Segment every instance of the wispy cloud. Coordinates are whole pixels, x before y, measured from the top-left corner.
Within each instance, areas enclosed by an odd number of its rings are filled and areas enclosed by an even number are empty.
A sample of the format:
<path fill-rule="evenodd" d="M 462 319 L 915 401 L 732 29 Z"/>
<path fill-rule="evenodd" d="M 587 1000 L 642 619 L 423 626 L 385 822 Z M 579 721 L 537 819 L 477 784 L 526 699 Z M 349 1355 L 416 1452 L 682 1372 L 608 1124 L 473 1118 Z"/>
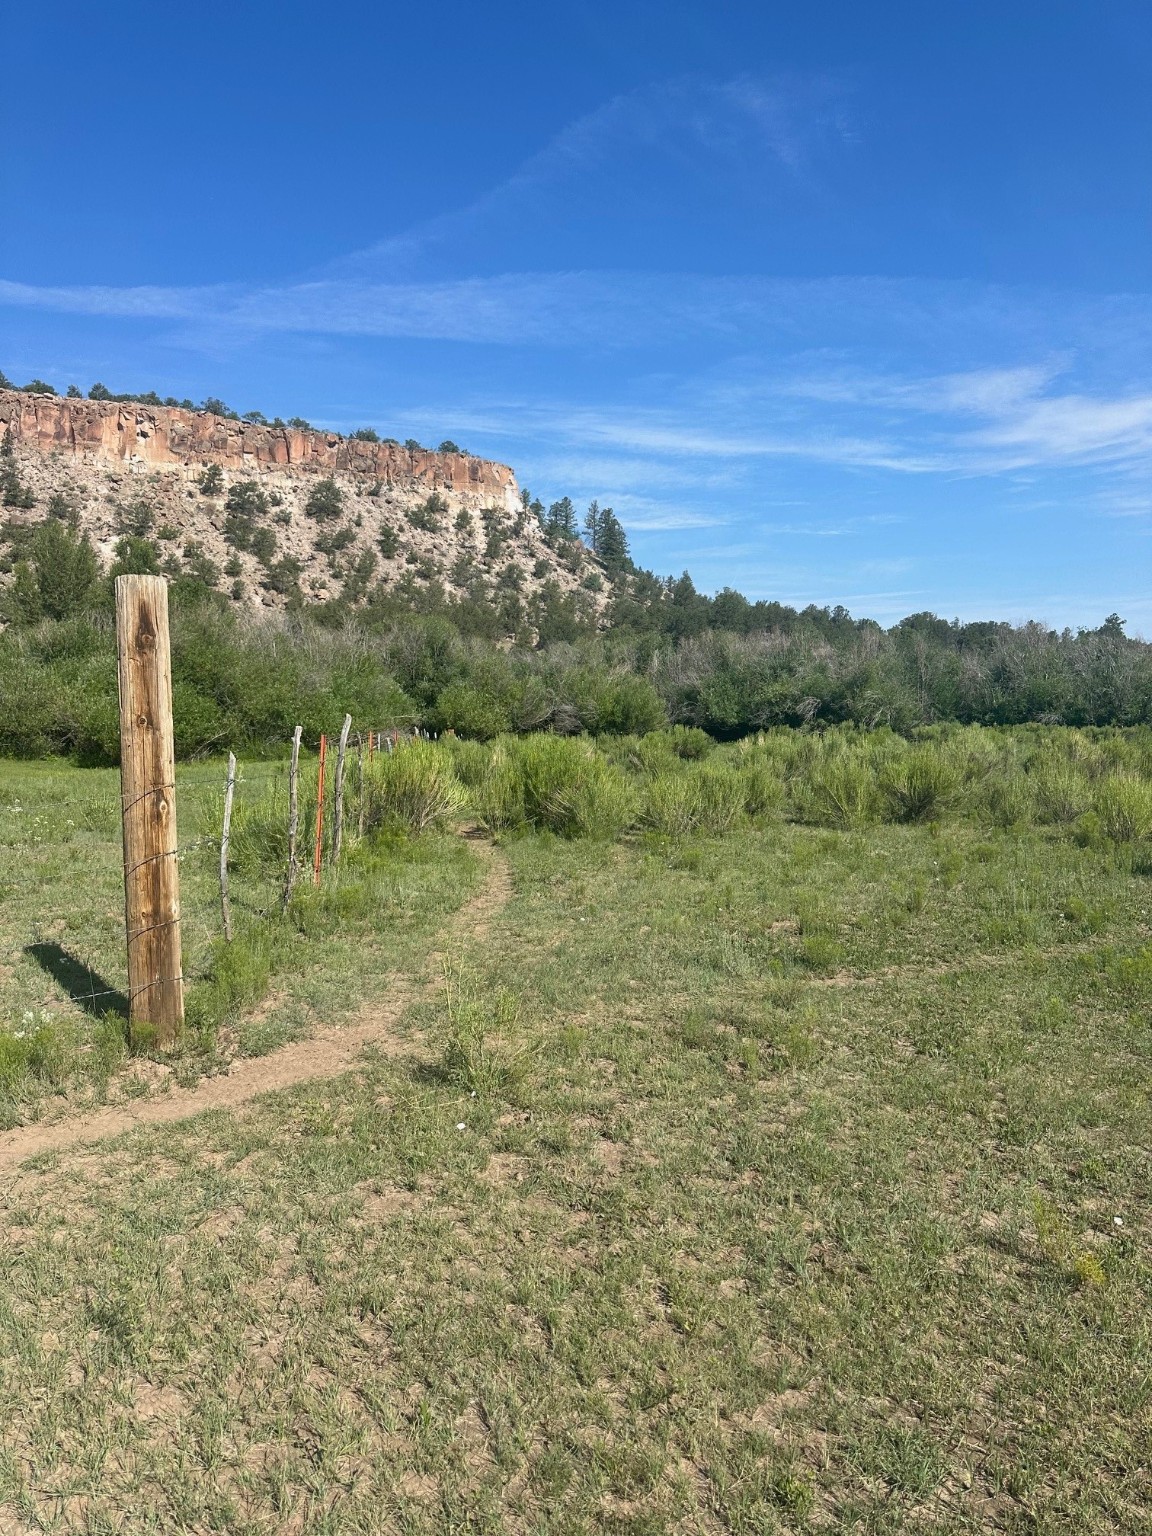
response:
<path fill-rule="evenodd" d="M 167 287 L 146 286 L 126 287 L 86 285 L 64 286 L 37 286 L 0 279 L 0 306 L 35 309 L 61 313 L 119 318 L 162 319 L 182 319 L 226 313 L 230 295 L 239 291 L 225 288 Z"/>
<path fill-rule="evenodd" d="M 851 276 L 808 279 L 609 269 L 585 249 L 582 262 L 526 252 L 518 233 L 567 219 L 594 229 L 607 195 L 642 205 L 654 187 L 705 183 L 712 174 L 815 200 L 831 157 L 854 152 L 850 97 L 835 81 L 683 78 L 617 96 L 571 124 L 495 186 L 459 207 L 313 272 L 261 283 L 131 286 L 0 284 L 0 307 L 28 313 L 28 331 L 48 332 L 47 316 L 67 317 L 58 334 L 91 320 L 87 336 L 126 336 L 149 368 L 159 345 L 180 346 L 219 369 L 242 356 L 289 358 L 304 378 L 300 358 L 355 359 L 379 403 L 378 425 L 419 436 L 438 427 L 474 449 L 514 463 L 534 490 L 611 501 L 637 535 L 683 534 L 652 544 L 765 591 L 872 605 L 915 601 L 922 591 L 868 591 L 904 569 L 901 552 L 880 551 L 874 570 L 849 557 L 881 543 L 880 523 L 860 511 L 884 503 L 893 521 L 935 518 L 944 497 L 956 515 L 1013 513 L 1051 522 L 1075 510 L 1116 532 L 1122 519 L 1152 518 L 1152 296 L 1140 294 L 1090 295 L 960 281 Z M 368 413 L 342 419 L 353 387 L 344 377 L 330 412 L 306 398 L 297 407 L 335 426 L 361 426 Z M 797 549 L 808 563 L 790 566 L 764 557 Z M 430 359 L 417 389 L 408 364 Z"/>
<path fill-rule="evenodd" d="M 621 92 L 571 122 L 502 180 L 462 207 L 445 212 L 331 264 L 323 275 L 360 281 L 409 275 L 413 269 L 451 257 L 462 247 L 472 249 L 497 231 L 529 227 L 570 203 L 592 214 L 610 182 L 614 201 L 661 182 L 669 170 L 682 187 L 693 173 L 706 182 L 725 164 L 746 180 L 774 170 L 806 188 L 817 184 L 817 166 L 825 155 L 838 153 L 855 140 L 849 101 L 843 84 L 830 75 L 762 77 L 743 75 L 723 81 L 690 73 Z"/>
<path fill-rule="evenodd" d="M 728 377 L 679 378 L 674 407 L 645 408 L 633 402 L 589 408 L 561 405 L 536 411 L 537 423 L 583 449 L 676 460 L 793 459 L 911 474 L 940 473 L 992 474 L 1063 463 L 1124 465 L 1152 456 L 1152 393 L 1135 389 L 1061 389 L 1070 357 L 920 375 L 829 366 L 789 372 L 787 359 L 804 339 L 838 330 L 847 285 L 603 272 L 517 274 L 440 283 L 361 284 L 331 280 L 257 289 L 77 286 L 40 287 L 0 281 L 0 305 L 87 316 L 182 325 L 238 336 L 301 333 L 513 345 L 638 347 L 706 340 L 738 347 L 740 355 Z M 855 284 L 855 337 L 840 330 L 840 340 L 866 354 L 865 332 L 935 302 L 938 331 L 959 326 L 972 297 L 951 287 L 863 283 Z M 769 349 L 762 362 L 746 353 L 753 341 Z M 1021 308 L 1038 308 L 1038 295 L 1021 294 Z M 1134 299 L 1132 309 L 1142 319 L 1146 305 Z"/>

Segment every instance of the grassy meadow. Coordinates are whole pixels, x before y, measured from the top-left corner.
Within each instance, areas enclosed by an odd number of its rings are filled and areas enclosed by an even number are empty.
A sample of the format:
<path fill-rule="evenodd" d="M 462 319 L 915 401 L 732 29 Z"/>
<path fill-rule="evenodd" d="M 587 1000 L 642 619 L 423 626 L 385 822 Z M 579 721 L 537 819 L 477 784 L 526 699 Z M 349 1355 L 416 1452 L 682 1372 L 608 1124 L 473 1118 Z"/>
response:
<path fill-rule="evenodd" d="M 190 1031 L 171 1076 L 185 1082 L 357 1015 L 400 978 L 421 979 L 389 1050 L 369 1051 L 354 1072 L 7 1171 L 0 1243 L 0 1531 L 551 1533 L 1142 1532 L 1152 1528 L 1148 1070 L 1152 1054 L 1152 737 L 1140 732 L 962 728 L 919 736 L 775 733 L 718 749 L 689 729 L 595 743 L 550 737 L 416 745 L 373 764 L 343 869 L 281 913 L 283 768 L 245 768 L 232 877 L 239 935 L 230 955 L 220 943 L 215 870 L 221 765 L 179 770 Z M 122 1016 L 68 999 L 123 983 L 116 775 L 43 763 L 0 766 L 0 1104 L 8 1126 L 119 1096 L 164 1092 L 154 1061 L 133 1051 Z M 467 819 L 486 830 L 513 894 L 433 965 L 438 933 L 486 879 L 484 859 L 454 830 Z"/>

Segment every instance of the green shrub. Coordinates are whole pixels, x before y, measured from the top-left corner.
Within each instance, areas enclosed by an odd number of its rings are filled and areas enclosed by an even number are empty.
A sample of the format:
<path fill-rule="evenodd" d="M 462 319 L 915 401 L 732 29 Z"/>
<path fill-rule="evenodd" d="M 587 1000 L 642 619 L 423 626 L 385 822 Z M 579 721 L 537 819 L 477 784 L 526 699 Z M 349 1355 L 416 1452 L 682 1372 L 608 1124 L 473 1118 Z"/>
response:
<path fill-rule="evenodd" d="M 527 826 L 568 837 L 585 836 L 608 838 L 618 835 L 630 821 L 634 800 L 626 776 L 585 741 L 541 734 L 519 739 L 507 739 L 493 752 L 488 771 L 476 794 L 477 810 L 484 824 L 493 830 Z"/>
<path fill-rule="evenodd" d="M 1086 777 L 1068 762 L 1054 759 L 1045 763 L 1030 776 L 1030 781 L 1037 819 L 1047 824 L 1069 824 L 1079 819 L 1091 804 L 1091 789 Z"/>
<path fill-rule="evenodd" d="M 989 773 L 979 787 L 979 797 L 993 823 L 1004 828 L 1030 821 L 1035 809 L 1035 798 L 1030 792 L 1031 787 L 1023 774 L 1011 767 Z"/>
<path fill-rule="evenodd" d="M 499 745 L 492 751 L 482 778 L 476 785 L 473 801 L 481 824 L 492 833 L 520 828 L 527 823 L 521 777 L 505 745 Z"/>
<path fill-rule="evenodd" d="M 649 776 L 665 773 L 674 773 L 682 768 L 683 761 L 675 751 L 668 732 L 651 732 L 637 739 L 631 738 L 634 744 L 628 758 L 628 766 Z"/>
<path fill-rule="evenodd" d="M 708 733 L 698 728 L 681 725 L 673 725 L 660 734 L 677 757 L 690 761 L 701 760 L 714 750 L 715 741 Z"/>
<path fill-rule="evenodd" d="M 954 766 L 936 746 L 925 745 L 910 748 L 906 753 L 887 766 L 882 779 L 882 786 L 892 818 L 903 821 L 923 821 L 937 819 L 949 809 L 957 798 L 961 787 L 960 776 Z"/>
<path fill-rule="evenodd" d="M 465 806 L 466 794 L 454 771 L 451 754 L 437 744 L 416 741 L 399 747 L 390 754 L 378 754 L 365 771 L 365 830 L 388 828 L 416 834 L 450 823 Z"/>
<path fill-rule="evenodd" d="M 838 826 L 858 826 L 874 820 L 879 810 L 880 795 L 873 764 L 862 752 L 848 748 L 841 748 L 826 754 L 808 777 L 802 780 L 796 797 L 799 806 L 811 821 Z"/>
<path fill-rule="evenodd" d="M 696 787 L 683 775 L 664 773 L 654 776 L 645 788 L 640 815 L 641 824 L 649 829 L 674 837 L 686 836 L 697 829 L 699 808 Z"/>
<path fill-rule="evenodd" d="M 246 782 L 241 764 L 234 800 L 230 832 L 229 865 L 234 870 L 255 873 L 283 872 L 287 866 L 289 808 L 286 780 L 281 777 L 255 791 Z M 302 850 L 307 829 L 311 825 L 306 809 L 309 803 L 314 818 L 316 785 L 314 772 L 310 776 L 302 769 L 298 847 Z M 204 815 L 201 834 L 214 843 L 221 839 L 224 793 L 222 787 L 208 804 Z"/>
<path fill-rule="evenodd" d="M 449 509 L 447 501 L 438 492 L 434 492 L 424 501 L 405 509 L 405 516 L 412 527 L 424 531 L 438 531 L 442 525 L 442 519 Z"/>
<path fill-rule="evenodd" d="M 508 712 L 501 701 L 493 697 L 489 691 L 469 683 L 451 683 L 439 693 L 434 718 L 437 728 L 442 731 L 452 730 L 460 736 L 482 740 L 488 740 L 509 730 L 511 723 Z"/>
<path fill-rule="evenodd" d="M 477 741 L 464 739 L 454 736 L 448 736 L 441 739 L 441 746 L 450 753 L 455 771 L 462 784 L 471 789 L 477 788 L 483 781 L 489 769 L 492 754 L 486 746 Z"/>
<path fill-rule="evenodd" d="M 1152 784 L 1133 773 L 1117 773 L 1101 781 L 1095 793 L 1094 809 L 1105 836 L 1115 842 L 1126 843 L 1142 841 L 1152 835 Z"/>
<path fill-rule="evenodd" d="M 769 764 L 762 761 L 753 760 L 738 767 L 738 775 L 741 786 L 745 811 L 752 818 L 757 820 L 780 814 L 784 799 L 784 786 L 782 780 Z"/>
<path fill-rule="evenodd" d="M 325 478 L 316 484 L 307 498 L 304 509 L 307 516 L 319 521 L 330 521 L 340 517 L 344 510 L 344 494 L 333 479 Z"/>
<path fill-rule="evenodd" d="M 726 766 L 697 765 L 687 771 L 656 774 L 647 784 L 641 810 L 641 823 L 653 830 L 673 836 L 684 836 L 695 832 L 720 833 L 728 831 L 740 820 L 745 808 L 746 781 L 744 777 Z"/>

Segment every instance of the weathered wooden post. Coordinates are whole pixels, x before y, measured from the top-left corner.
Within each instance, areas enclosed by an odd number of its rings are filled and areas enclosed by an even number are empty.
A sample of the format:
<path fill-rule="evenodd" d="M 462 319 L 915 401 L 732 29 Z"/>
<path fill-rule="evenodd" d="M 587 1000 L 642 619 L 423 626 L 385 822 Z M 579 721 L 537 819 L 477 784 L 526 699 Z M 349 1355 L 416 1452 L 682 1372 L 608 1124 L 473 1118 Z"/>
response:
<path fill-rule="evenodd" d="M 296 725 L 293 735 L 289 773 L 288 863 L 283 901 L 285 908 L 290 901 L 299 869 L 297 855 L 297 842 L 299 819 L 298 781 L 299 777 L 299 760 L 302 732 L 302 726 Z"/>
<path fill-rule="evenodd" d="M 223 814 L 219 872 L 223 931 L 226 942 L 231 942 L 233 937 L 229 890 L 228 867 L 231 822 L 236 778 L 236 758 L 230 751 L 228 760 L 226 790 Z"/>
<path fill-rule="evenodd" d="M 364 743 L 362 734 L 358 733 L 357 741 L 358 757 L 358 835 L 362 838 L 364 833 L 365 815 L 365 762 Z"/>
<path fill-rule="evenodd" d="M 327 748 L 327 737 L 321 733 L 319 745 L 317 799 L 313 857 L 313 886 L 320 886 L 323 849 L 323 836 L 325 781 L 325 771 Z"/>
<path fill-rule="evenodd" d="M 121 752 L 122 810 L 130 1028 L 145 1026 L 160 1047 L 174 1043 L 183 1026 L 184 1012 L 175 800 L 171 673 L 167 584 L 161 576 L 123 575 L 115 581 Z"/>
<path fill-rule="evenodd" d="M 350 714 L 346 714 L 344 718 L 338 744 L 334 798 L 332 855 L 332 863 L 338 863 L 341 854 L 343 831 L 344 778 L 347 746 L 352 718 Z"/>

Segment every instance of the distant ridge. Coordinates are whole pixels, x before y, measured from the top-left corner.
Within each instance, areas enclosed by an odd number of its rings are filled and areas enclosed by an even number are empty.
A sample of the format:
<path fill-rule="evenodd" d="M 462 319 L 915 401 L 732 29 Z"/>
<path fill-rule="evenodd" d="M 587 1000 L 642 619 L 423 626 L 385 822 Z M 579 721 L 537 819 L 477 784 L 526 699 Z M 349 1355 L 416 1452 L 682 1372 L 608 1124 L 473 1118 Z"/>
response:
<path fill-rule="evenodd" d="M 241 420 L 209 411 L 120 400 L 94 400 L 3 388 L 0 392 L 0 429 L 10 483 L 3 515 L 10 528 L 40 522 L 53 506 L 90 539 L 105 569 L 122 559 L 127 535 L 148 542 L 163 573 L 202 580 L 244 607 L 275 608 L 294 602 L 362 604 L 375 593 L 395 593 L 419 608 L 422 596 L 493 605 L 509 635 L 531 626 L 538 601 L 562 599 L 594 622 L 604 603 L 596 558 L 578 542 L 558 548 L 547 539 L 510 466 L 459 452 L 444 452 L 295 426 Z M 133 558 L 152 558 L 141 545 Z"/>
<path fill-rule="evenodd" d="M 499 499 L 511 511 L 519 501 L 519 490 L 511 467 L 464 453 L 444 453 L 387 442 L 372 442 L 320 430 L 249 422 L 201 410 L 129 402 L 81 399 L 15 390 L 0 390 L 0 427 L 11 431 L 13 443 L 43 452 L 64 452 L 150 467 L 220 464 L 223 469 L 249 473 L 262 469 L 353 475 Z"/>

